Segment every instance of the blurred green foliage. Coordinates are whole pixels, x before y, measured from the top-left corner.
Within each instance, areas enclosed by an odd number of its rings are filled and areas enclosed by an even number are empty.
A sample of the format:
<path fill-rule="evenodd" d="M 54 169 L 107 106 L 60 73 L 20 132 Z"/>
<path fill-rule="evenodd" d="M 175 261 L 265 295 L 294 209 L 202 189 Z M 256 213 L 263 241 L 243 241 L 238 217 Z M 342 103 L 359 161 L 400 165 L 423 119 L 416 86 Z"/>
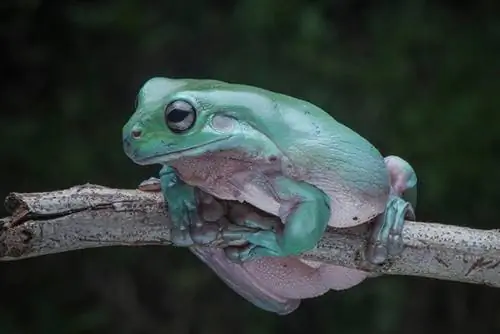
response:
<path fill-rule="evenodd" d="M 484 228 L 498 227 L 500 192 L 499 154 L 494 151 L 500 143 L 500 78 L 500 8 L 495 1 L 464 2 L 411 0 L 396 2 L 384 1 L 306 0 L 170 1 L 124 0 L 120 1 L 4 0 L 0 5 L 1 79 L 2 169 L 0 191 L 2 198 L 10 191 L 38 191 L 53 190 L 87 182 L 128 188 L 157 172 L 157 168 L 136 166 L 124 156 L 121 146 L 121 127 L 132 113 L 137 89 L 151 76 L 211 78 L 256 85 L 312 101 L 372 141 L 385 154 L 399 154 L 412 163 L 420 179 L 419 219 Z M 345 334 L 370 333 L 498 333 L 500 329 L 500 291 L 492 288 L 408 277 L 377 278 L 345 292 L 331 292 L 320 298 L 304 301 L 299 311 L 283 318 L 257 309 L 235 294 L 185 249 L 147 247 L 96 249 L 0 264 L 0 333 L 80 334 L 85 333 L 236 333 L 313 332 Z"/>

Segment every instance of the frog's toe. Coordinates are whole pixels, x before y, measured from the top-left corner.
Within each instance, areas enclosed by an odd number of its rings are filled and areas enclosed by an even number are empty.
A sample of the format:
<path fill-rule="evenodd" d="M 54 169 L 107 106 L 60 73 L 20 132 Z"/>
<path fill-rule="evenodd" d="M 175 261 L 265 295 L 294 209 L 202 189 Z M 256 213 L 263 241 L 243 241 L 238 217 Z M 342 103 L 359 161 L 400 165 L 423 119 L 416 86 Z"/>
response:
<path fill-rule="evenodd" d="M 197 211 L 187 206 L 173 206 L 169 208 L 169 212 L 172 224 L 171 230 L 171 237 L 172 243 L 176 246 L 189 246 L 195 243 L 191 234 L 193 228 L 200 225 Z"/>
<path fill-rule="evenodd" d="M 373 229 L 371 233 L 370 240 L 365 255 L 367 260 L 373 264 L 380 264 L 384 262 L 391 256 L 399 255 L 404 250 L 404 244 L 402 235 L 405 219 L 414 220 L 415 216 L 411 204 L 399 197 L 392 197 L 388 203 L 385 213 L 379 216 L 375 221 Z"/>
<path fill-rule="evenodd" d="M 277 252 L 271 249 L 260 246 L 253 244 L 249 244 L 242 247 L 228 247 L 224 249 L 227 257 L 232 261 L 236 263 L 241 263 L 254 260 L 262 257 L 275 256 L 280 256 L 280 252 Z"/>
<path fill-rule="evenodd" d="M 239 264 L 244 262 L 249 261 L 255 258 L 253 251 L 257 246 L 253 245 L 244 245 L 246 246 L 238 247 L 230 247 L 224 248 L 224 251 L 226 255 L 229 260 L 235 263 L 239 263 Z"/>
<path fill-rule="evenodd" d="M 285 256 L 289 255 L 284 253 L 277 240 L 277 235 L 272 231 L 242 231 L 238 233 L 240 240 L 244 240 L 247 244 L 242 247 L 230 247 L 226 248 L 226 253 L 231 260 L 237 262 L 243 262 L 252 260 L 257 258 L 271 256 Z"/>
<path fill-rule="evenodd" d="M 228 217 L 230 221 L 234 224 L 241 226 L 247 227 L 253 229 L 263 230 L 277 232 L 283 225 L 281 221 L 278 217 L 268 215 L 264 212 L 258 213 L 255 208 L 242 204 L 234 204 L 230 209 L 228 213 Z"/>
<path fill-rule="evenodd" d="M 172 243 L 177 246 L 188 246 L 193 243 L 191 232 L 192 228 L 199 225 L 201 221 L 199 217 L 197 203 L 189 197 L 181 197 L 174 198 L 170 200 L 166 200 L 171 223 L 171 229 Z"/>
<path fill-rule="evenodd" d="M 404 247 L 403 237 L 402 234 L 405 220 L 415 220 L 415 215 L 412 207 L 410 203 L 403 200 L 398 200 L 391 203 L 393 203 L 387 211 L 386 221 L 394 223 L 388 224 L 390 227 L 387 244 L 388 255 L 391 256 L 398 255 L 403 251 Z"/>
<path fill-rule="evenodd" d="M 179 247 L 187 247 L 191 246 L 196 243 L 195 242 L 192 237 L 189 229 L 182 229 L 172 228 L 170 231 L 170 240 L 173 245 Z"/>
<path fill-rule="evenodd" d="M 189 201 L 180 201 L 176 203 L 168 203 L 168 209 L 174 228 L 182 230 L 187 230 L 190 226 L 194 225 L 200 221 L 197 210 L 197 206 Z"/>
<path fill-rule="evenodd" d="M 143 181 L 138 185 L 137 189 L 142 191 L 149 192 L 157 192 L 161 191 L 161 183 L 159 178 L 152 177 L 148 179 Z"/>

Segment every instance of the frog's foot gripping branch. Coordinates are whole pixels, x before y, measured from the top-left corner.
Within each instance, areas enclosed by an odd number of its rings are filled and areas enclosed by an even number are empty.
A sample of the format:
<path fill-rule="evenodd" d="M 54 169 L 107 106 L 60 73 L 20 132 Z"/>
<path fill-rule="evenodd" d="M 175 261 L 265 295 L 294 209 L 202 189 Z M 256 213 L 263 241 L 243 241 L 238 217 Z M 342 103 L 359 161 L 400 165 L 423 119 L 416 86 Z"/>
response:
<path fill-rule="evenodd" d="M 389 257 L 398 255 L 402 253 L 404 246 L 402 234 L 405 220 L 414 221 L 416 219 L 414 210 L 417 204 L 417 177 L 415 172 L 410 164 L 402 158 L 395 156 L 388 156 L 383 158 L 390 176 L 391 192 L 387 203 L 385 212 L 376 218 L 373 227 L 368 243 L 365 254 L 365 259 L 373 265 L 379 265 L 385 262 Z"/>
<path fill-rule="evenodd" d="M 138 187 L 139 190 L 153 192 L 161 192 L 165 200 L 165 204 L 166 208 L 169 212 L 172 223 L 171 232 L 171 238 L 174 245 L 186 247 L 195 244 L 204 245 L 214 238 L 214 233 L 220 233 L 216 230 L 212 230 L 216 225 L 205 224 L 202 222 L 213 222 L 219 220 L 224 214 L 224 207 L 212 197 L 196 188 L 185 183 L 178 177 L 173 169 L 168 166 L 164 166 L 159 173 L 160 178 L 151 178 L 140 183 Z M 235 240 L 239 240 L 239 235 L 243 232 L 238 229 L 238 226 L 231 227 L 227 225 L 227 229 L 223 232 L 228 235 L 221 236 L 229 242 Z"/>
<path fill-rule="evenodd" d="M 179 207 L 171 204 L 168 197 L 165 203 L 170 214 L 172 223 L 171 230 L 171 241 L 174 246 L 187 247 L 196 245 L 201 246 L 207 245 L 225 247 L 228 251 L 234 249 L 240 249 L 248 244 L 247 236 L 263 230 L 276 230 L 280 225 L 279 219 L 266 214 L 255 208 L 249 209 L 248 205 L 234 202 L 230 207 L 224 202 L 216 201 L 212 196 L 196 188 L 183 184 L 187 191 L 178 194 L 175 204 L 187 204 L 191 198 L 194 205 Z M 138 190 L 149 192 L 162 192 L 162 187 L 167 185 L 165 180 L 152 177 L 139 184 Z M 177 214 L 175 220 L 180 223 L 174 225 L 173 210 Z M 191 206 L 196 209 L 187 214 Z M 218 224 L 209 224 L 216 221 Z"/>
<path fill-rule="evenodd" d="M 410 203 L 397 196 L 391 196 L 387 205 L 386 211 L 375 219 L 366 250 L 365 255 L 366 260 L 372 264 L 379 265 L 388 260 L 389 257 L 398 255 L 402 253 L 404 248 L 403 236 L 402 235 L 405 220 L 415 221 L 415 216 L 414 211 Z"/>

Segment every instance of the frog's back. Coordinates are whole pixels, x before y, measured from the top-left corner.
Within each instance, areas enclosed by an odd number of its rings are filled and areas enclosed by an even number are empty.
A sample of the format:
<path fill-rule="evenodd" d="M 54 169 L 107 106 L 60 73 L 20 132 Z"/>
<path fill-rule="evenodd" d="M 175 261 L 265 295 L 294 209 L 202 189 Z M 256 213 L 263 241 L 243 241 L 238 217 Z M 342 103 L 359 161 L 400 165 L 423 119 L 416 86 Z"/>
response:
<path fill-rule="evenodd" d="M 220 102 L 221 95 L 227 98 L 226 107 L 244 103 L 248 104 L 239 117 L 254 126 L 272 141 L 284 155 L 282 171 L 287 176 L 313 184 L 325 192 L 332 200 L 332 213 L 330 225 L 342 227 L 357 225 L 371 219 L 384 211 L 390 191 L 389 176 L 383 158 L 378 150 L 365 139 L 344 125 L 339 123 L 325 111 L 306 101 L 253 86 L 234 84 L 213 80 L 193 81 L 189 88 L 211 94 Z"/>
<path fill-rule="evenodd" d="M 382 155 L 371 143 L 349 128 L 338 122 L 324 111 L 310 103 L 286 96 L 279 95 L 280 115 L 287 126 L 274 140 L 291 161 L 293 166 L 292 176 L 312 184 L 323 190 L 331 199 L 332 214 L 330 226 L 345 227 L 357 225 L 367 221 L 384 211 L 390 191 L 389 176 Z"/>

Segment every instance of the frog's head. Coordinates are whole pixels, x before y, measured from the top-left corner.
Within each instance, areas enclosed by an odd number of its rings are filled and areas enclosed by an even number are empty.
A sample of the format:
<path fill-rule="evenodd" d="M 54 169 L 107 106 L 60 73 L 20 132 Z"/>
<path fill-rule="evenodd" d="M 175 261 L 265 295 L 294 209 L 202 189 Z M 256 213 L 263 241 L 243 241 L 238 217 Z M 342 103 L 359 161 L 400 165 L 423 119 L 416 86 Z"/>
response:
<path fill-rule="evenodd" d="M 145 83 L 138 94 L 136 111 L 123 128 L 123 143 L 125 152 L 130 159 L 139 164 L 144 165 L 169 162 L 184 157 L 195 157 L 211 152 L 234 149 L 257 150 L 261 153 L 269 140 L 251 123 L 255 118 L 255 106 L 267 109 L 270 105 L 270 100 L 258 92 L 249 94 L 246 88 L 218 81 L 208 80 L 153 78 Z"/>

